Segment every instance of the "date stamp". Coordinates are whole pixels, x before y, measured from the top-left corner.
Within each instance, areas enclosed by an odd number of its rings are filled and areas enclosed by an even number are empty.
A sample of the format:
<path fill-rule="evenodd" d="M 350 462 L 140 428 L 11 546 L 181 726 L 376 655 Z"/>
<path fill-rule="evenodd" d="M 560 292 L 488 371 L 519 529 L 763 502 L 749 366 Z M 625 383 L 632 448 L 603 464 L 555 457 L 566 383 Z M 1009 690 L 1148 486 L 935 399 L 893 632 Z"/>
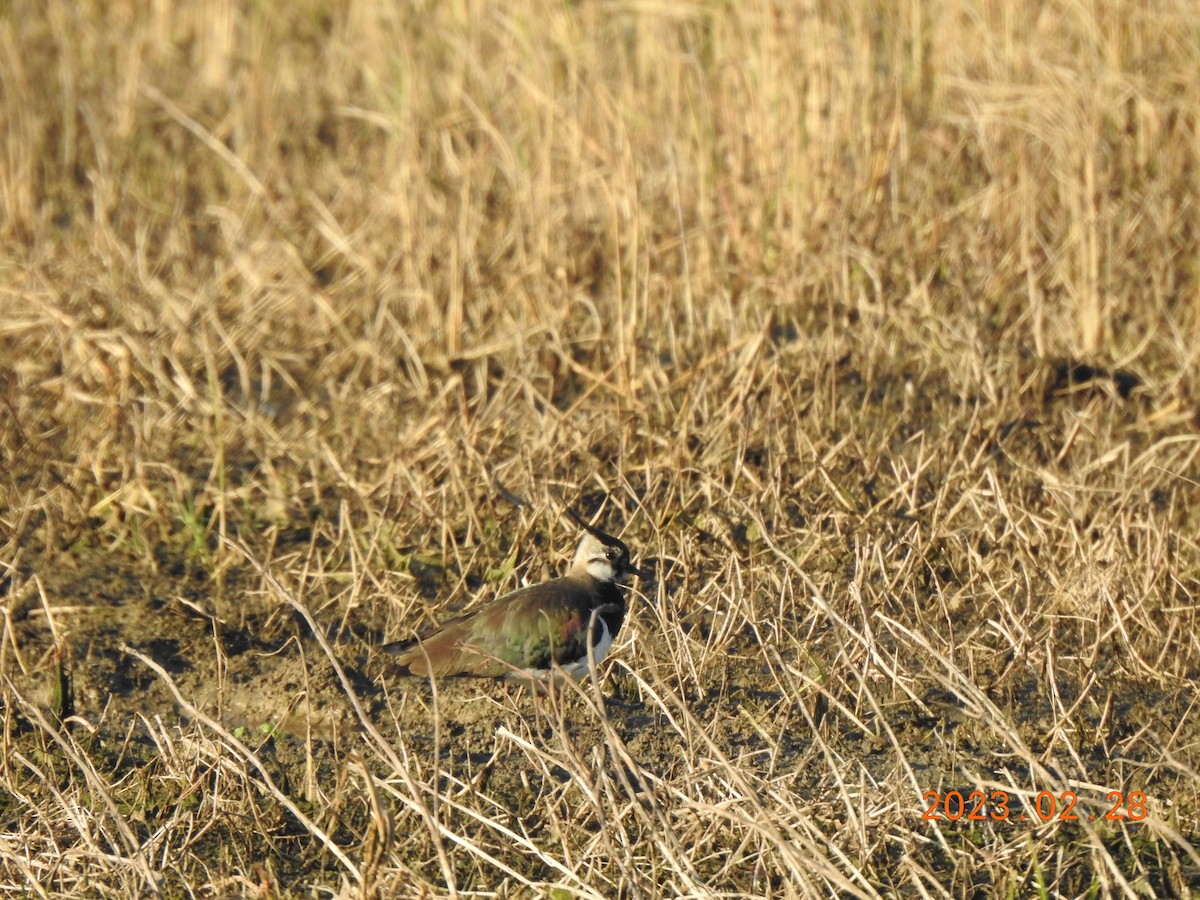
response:
<path fill-rule="evenodd" d="M 996 790 L 988 794 L 981 790 L 974 790 L 965 794 L 957 789 L 944 792 L 929 790 L 921 796 L 927 805 L 921 819 L 936 821 L 954 821 L 965 820 L 974 822 L 997 821 L 1071 822 L 1079 819 L 1139 822 L 1148 817 L 1147 795 L 1139 790 L 1130 792 L 1110 791 L 1105 796 L 1105 805 L 1080 807 L 1077 793 L 1069 790 L 1058 793 L 1042 791 L 1033 796 L 1031 805 L 1024 805 L 1019 798 L 1013 800 L 1007 791 Z"/>

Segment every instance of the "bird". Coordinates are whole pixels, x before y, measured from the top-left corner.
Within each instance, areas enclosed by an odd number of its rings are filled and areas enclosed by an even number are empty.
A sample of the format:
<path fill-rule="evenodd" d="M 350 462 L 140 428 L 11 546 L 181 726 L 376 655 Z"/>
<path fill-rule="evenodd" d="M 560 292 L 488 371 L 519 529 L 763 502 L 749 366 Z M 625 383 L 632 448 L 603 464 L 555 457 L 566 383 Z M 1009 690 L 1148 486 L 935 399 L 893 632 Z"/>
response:
<path fill-rule="evenodd" d="M 646 574 L 631 563 L 629 548 L 620 540 L 587 523 L 568 509 L 568 513 L 584 528 L 569 572 L 564 576 L 515 590 L 448 622 L 413 641 L 385 646 L 384 650 L 395 654 L 388 673 L 424 677 L 468 676 L 540 683 L 564 674 L 576 680 L 586 677 L 592 664 L 599 664 L 608 654 L 627 613 L 622 579 L 631 574 L 645 579 Z"/>

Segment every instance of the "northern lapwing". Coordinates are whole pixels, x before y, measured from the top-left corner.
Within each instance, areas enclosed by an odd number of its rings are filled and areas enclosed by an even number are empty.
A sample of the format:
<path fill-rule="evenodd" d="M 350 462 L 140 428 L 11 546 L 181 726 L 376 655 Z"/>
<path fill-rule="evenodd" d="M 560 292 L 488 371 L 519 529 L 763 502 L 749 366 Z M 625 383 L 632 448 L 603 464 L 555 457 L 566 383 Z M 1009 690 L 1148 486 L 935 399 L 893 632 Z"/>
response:
<path fill-rule="evenodd" d="M 562 577 L 518 589 L 489 602 L 478 609 L 450 621 L 414 641 L 383 648 L 396 654 L 389 673 L 427 677 L 470 676 L 540 682 L 559 672 L 580 680 L 588 673 L 590 662 L 598 664 L 606 657 L 627 613 L 621 580 L 628 574 L 646 576 L 631 563 L 629 548 L 618 539 L 590 525 L 568 510 L 586 532 L 580 541 L 570 571 Z"/>

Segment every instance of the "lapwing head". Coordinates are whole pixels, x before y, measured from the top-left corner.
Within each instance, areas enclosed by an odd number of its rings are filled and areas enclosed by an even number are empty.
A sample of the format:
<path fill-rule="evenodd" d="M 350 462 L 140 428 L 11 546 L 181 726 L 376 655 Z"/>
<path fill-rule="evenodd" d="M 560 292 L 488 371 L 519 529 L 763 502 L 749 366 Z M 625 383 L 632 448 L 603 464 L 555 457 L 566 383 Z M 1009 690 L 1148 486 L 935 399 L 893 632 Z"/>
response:
<path fill-rule="evenodd" d="M 607 545 L 593 535 L 585 534 L 582 538 L 576 552 L 572 568 L 576 572 L 586 572 L 598 582 L 618 582 L 625 574 L 635 571 L 629 560 L 628 550 L 623 552 L 621 548 Z"/>
<path fill-rule="evenodd" d="M 634 566 L 631 561 L 629 548 L 620 540 L 587 523 L 569 509 L 570 516 L 586 531 L 579 543 L 572 566 L 572 571 L 578 573 L 585 572 L 598 582 L 605 583 L 620 583 L 626 574 L 632 574 L 645 578 L 645 573 Z"/>

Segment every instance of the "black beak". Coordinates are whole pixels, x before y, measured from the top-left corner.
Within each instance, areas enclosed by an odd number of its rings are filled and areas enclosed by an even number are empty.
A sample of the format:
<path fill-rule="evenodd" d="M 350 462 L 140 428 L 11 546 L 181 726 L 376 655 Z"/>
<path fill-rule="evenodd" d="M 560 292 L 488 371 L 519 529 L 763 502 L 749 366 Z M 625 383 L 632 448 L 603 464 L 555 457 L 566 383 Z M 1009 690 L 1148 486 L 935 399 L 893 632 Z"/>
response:
<path fill-rule="evenodd" d="M 631 563 L 627 561 L 624 565 L 624 569 L 629 573 L 643 579 L 648 579 L 650 574 L 645 571 L 636 567 Z"/>

